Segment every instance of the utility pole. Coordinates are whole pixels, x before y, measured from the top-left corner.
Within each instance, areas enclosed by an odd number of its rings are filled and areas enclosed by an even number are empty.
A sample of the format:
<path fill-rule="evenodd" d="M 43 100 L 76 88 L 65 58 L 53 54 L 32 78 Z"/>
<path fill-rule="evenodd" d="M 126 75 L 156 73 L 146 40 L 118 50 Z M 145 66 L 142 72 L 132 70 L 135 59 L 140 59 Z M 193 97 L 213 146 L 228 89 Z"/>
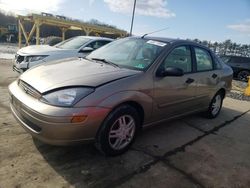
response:
<path fill-rule="evenodd" d="M 132 16 L 131 25 L 130 32 L 130 36 L 132 36 L 132 32 L 134 19 L 135 9 L 136 4 L 136 0 L 134 0 L 134 3 Z"/>

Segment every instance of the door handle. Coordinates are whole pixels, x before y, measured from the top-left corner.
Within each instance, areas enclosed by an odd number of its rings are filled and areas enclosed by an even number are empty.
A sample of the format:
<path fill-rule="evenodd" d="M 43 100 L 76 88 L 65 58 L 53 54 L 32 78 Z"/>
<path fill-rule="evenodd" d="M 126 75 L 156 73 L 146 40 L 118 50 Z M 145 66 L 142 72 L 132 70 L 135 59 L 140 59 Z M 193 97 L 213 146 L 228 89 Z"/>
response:
<path fill-rule="evenodd" d="M 190 84 L 194 82 L 194 79 L 190 78 L 189 77 L 186 81 L 187 84 Z"/>
<path fill-rule="evenodd" d="M 214 73 L 212 76 L 212 78 L 214 78 L 215 79 L 218 75 Z"/>

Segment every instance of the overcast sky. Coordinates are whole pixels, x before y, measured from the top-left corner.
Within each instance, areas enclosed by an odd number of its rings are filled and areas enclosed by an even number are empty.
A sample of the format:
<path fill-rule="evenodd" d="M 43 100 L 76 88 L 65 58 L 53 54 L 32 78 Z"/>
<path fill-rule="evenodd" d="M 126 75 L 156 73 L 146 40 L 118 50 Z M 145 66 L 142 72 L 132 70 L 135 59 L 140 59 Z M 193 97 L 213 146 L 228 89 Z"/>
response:
<path fill-rule="evenodd" d="M 184 39 L 189 38 L 193 39 L 196 38 L 203 40 L 214 41 L 223 41 L 227 39 L 231 39 L 234 42 L 245 44 L 250 44 L 250 0 L 137 0 L 136 12 L 134 24 L 134 34 L 140 35 L 167 27 L 167 30 L 154 34 L 155 35 L 167 37 L 182 38 Z M 92 19 L 97 19 L 100 21 L 117 26 L 119 28 L 129 31 L 134 0 L 0 0 L 0 9 L 9 12 L 13 12 L 19 14 L 46 12 L 62 15 L 86 21 Z"/>

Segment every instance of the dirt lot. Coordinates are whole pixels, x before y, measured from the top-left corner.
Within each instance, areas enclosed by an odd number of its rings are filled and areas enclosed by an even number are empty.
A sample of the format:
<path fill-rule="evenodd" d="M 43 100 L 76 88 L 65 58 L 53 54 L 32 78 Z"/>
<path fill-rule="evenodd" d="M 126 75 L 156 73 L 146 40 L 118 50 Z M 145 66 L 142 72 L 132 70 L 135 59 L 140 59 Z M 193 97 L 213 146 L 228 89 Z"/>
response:
<path fill-rule="evenodd" d="M 173 188 L 178 187 L 250 187 L 250 111 L 250 103 L 245 101 L 241 101 L 228 98 L 225 99 L 223 108 L 219 117 L 212 120 L 208 120 L 198 115 L 189 116 L 180 120 L 165 123 L 152 128 L 148 129 L 140 134 L 133 146 L 128 152 L 121 156 L 110 158 L 103 157 L 92 145 L 85 145 L 66 147 L 58 147 L 46 145 L 34 139 L 20 127 L 12 116 L 10 112 L 8 101 L 8 92 L 7 87 L 10 82 L 16 79 L 17 75 L 11 71 L 11 61 L 0 59 L 0 188 L 24 187 L 22 188 L 37 187 L 125 187 L 168 187 Z"/>

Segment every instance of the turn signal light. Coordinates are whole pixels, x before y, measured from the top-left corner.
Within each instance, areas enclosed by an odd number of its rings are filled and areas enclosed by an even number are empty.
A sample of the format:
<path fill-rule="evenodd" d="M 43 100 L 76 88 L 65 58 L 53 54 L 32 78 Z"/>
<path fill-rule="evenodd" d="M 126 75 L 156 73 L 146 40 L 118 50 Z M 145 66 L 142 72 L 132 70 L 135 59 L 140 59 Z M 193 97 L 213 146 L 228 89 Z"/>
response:
<path fill-rule="evenodd" d="M 71 123 L 80 123 L 86 120 L 87 118 L 87 116 L 85 115 L 79 115 L 77 116 L 73 116 L 71 120 Z"/>

